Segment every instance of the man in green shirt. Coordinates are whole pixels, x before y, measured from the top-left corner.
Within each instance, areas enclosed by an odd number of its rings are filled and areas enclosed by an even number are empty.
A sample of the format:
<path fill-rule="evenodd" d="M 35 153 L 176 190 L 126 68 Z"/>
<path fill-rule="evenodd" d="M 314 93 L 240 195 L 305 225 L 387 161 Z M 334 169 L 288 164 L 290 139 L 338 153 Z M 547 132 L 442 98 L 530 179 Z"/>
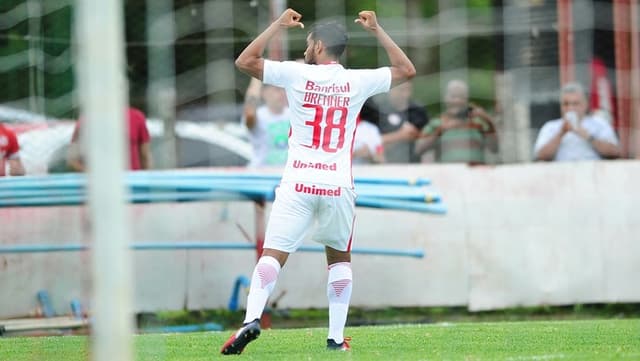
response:
<path fill-rule="evenodd" d="M 423 128 L 420 139 L 416 141 L 415 151 L 419 156 L 429 150 L 434 149 L 436 161 L 445 163 L 449 162 L 475 164 L 486 164 L 485 148 L 496 153 L 498 149 L 498 143 L 494 124 L 492 119 L 484 109 L 469 103 L 468 98 L 468 85 L 460 80 L 453 80 L 448 83 L 444 99 L 446 110 L 437 118 L 432 120 Z"/>

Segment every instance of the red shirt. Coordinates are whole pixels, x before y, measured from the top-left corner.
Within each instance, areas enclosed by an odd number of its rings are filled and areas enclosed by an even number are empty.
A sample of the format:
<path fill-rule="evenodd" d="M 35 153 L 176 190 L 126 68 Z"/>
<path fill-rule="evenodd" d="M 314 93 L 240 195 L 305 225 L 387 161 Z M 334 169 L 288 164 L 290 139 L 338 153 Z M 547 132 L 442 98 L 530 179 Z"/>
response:
<path fill-rule="evenodd" d="M 139 110 L 131 107 L 127 109 L 128 129 L 128 144 L 130 159 L 129 164 L 130 170 L 137 170 L 141 169 L 139 148 L 141 144 L 147 143 L 150 141 L 150 137 L 146 123 L 145 115 Z M 72 138 L 72 142 L 78 141 L 79 129 L 80 120 L 76 125 Z"/>
<path fill-rule="evenodd" d="M 7 128 L 0 124 L 0 176 L 5 176 L 6 160 L 18 157 L 19 147 L 16 134 L 12 130 Z"/>

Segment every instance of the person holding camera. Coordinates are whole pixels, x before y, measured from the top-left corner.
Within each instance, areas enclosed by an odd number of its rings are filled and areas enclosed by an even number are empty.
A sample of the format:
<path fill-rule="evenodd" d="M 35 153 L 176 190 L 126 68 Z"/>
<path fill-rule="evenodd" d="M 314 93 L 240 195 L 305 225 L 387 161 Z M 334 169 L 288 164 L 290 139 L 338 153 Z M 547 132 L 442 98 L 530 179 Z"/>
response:
<path fill-rule="evenodd" d="M 432 148 L 435 152 L 435 161 L 445 163 L 467 163 L 473 165 L 486 164 L 485 148 L 493 152 L 498 152 L 498 140 L 492 118 L 483 108 L 468 102 L 468 87 L 466 83 L 460 80 L 452 80 L 447 85 L 444 99 L 445 109 L 439 118 L 433 119 L 422 130 L 422 134 L 416 142 L 415 150 L 417 155 L 421 156 Z"/>
<path fill-rule="evenodd" d="M 587 96 L 582 86 L 577 83 L 568 83 L 561 90 L 560 102 L 562 118 L 545 122 L 539 133 L 534 148 L 534 156 L 537 161 L 564 161 L 611 159 L 620 157 L 620 149 L 616 135 L 611 125 L 605 120 L 599 117 L 587 114 L 588 108 Z"/>
<path fill-rule="evenodd" d="M 429 116 L 424 106 L 412 100 L 413 86 L 409 81 L 392 88 L 388 93 L 367 100 L 360 113 L 360 118 L 377 126 L 382 136 L 382 143 L 384 150 L 383 158 L 385 163 L 418 163 L 420 158 L 415 155 L 415 140 L 420 136 L 420 131 L 429 121 Z"/>

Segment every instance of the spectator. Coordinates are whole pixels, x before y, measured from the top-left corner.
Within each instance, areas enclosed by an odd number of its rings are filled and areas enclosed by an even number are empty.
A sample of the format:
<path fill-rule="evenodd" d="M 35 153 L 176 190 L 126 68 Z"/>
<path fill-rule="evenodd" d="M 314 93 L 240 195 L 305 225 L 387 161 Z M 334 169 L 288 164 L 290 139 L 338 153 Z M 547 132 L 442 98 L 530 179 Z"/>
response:
<path fill-rule="evenodd" d="M 253 146 L 253 156 L 248 166 L 252 167 L 271 166 L 284 166 L 287 160 L 290 113 L 287 103 L 285 94 L 283 89 L 270 85 L 263 85 L 259 79 L 252 78 L 246 92 L 243 116 L 243 121 L 249 130 L 251 142 Z M 259 106 L 261 94 L 265 104 Z"/>
<path fill-rule="evenodd" d="M 150 169 L 151 165 L 150 136 L 146 123 L 146 118 L 143 112 L 130 106 L 127 110 L 128 128 L 129 169 L 133 170 Z M 80 121 L 78 121 L 75 127 L 68 153 L 67 162 L 72 171 L 81 172 L 85 170 L 85 166 L 80 145 L 78 141 L 80 136 Z"/>
<path fill-rule="evenodd" d="M 14 176 L 20 176 L 25 175 L 25 170 L 20 157 L 20 148 L 16 134 L 11 129 L 7 128 L 0 122 L 0 176 L 6 176 L 6 169 L 8 164 L 9 171 L 9 175 Z"/>
<path fill-rule="evenodd" d="M 498 143 L 495 128 L 491 116 L 482 108 L 468 102 L 468 87 L 466 83 L 460 80 L 452 80 L 447 85 L 444 100 L 446 109 L 440 117 L 431 121 L 422 131 L 421 139 L 416 142 L 416 153 L 420 155 L 435 147 L 435 158 L 437 162 L 458 162 L 472 164 L 486 164 L 485 153 L 486 148 L 493 152 L 498 152 Z"/>
<path fill-rule="evenodd" d="M 390 90 L 386 95 L 374 100 L 369 99 L 361 111 L 361 118 L 378 126 L 383 139 L 385 161 L 389 163 L 403 163 L 418 162 L 419 160 L 414 151 L 414 142 L 419 137 L 420 131 L 428 122 L 428 115 L 424 106 L 418 104 L 411 100 L 413 87 L 409 81 Z"/>
<path fill-rule="evenodd" d="M 384 156 L 384 148 L 382 142 L 382 137 L 378 128 L 374 124 L 360 119 L 356 127 L 353 150 L 353 164 L 369 164 L 382 163 L 385 161 Z"/>
<path fill-rule="evenodd" d="M 557 161 L 594 160 L 605 158 L 616 158 L 620 156 L 620 150 L 617 138 L 611 125 L 603 119 L 587 114 L 588 105 L 586 93 L 580 84 L 570 83 L 561 88 L 561 108 L 562 118 L 545 122 L 539 133 L 534 148 L 534 156 L 536 160 Z"/>

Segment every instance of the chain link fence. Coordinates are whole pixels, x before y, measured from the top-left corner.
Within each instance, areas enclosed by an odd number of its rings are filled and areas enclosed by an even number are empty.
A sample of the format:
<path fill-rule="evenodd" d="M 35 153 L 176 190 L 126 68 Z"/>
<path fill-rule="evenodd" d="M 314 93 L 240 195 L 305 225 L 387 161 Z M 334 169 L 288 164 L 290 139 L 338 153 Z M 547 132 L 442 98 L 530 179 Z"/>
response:
<path fill-rule="evenodd" d="M 130 103 L 161 123 L 156 150 L 173 156 L 176 166 L 222 165 L 228 156 L 218 145 L 205 151 L 212 160 L 188 161 L 189 156 L 182 153 L 181 144 L 194 141 L 179 139 L 172 121 L 214 124 L 230 136 L 244 138 L 247 134 L 240 128 L 241 106 L 249 78 L 235 69 L 233 61 L 246 45 L 268 24 L 274 13 L 288 6 L 301 12 L 307 25 L 319 19 L 332 18 L 346 25 L 350 33 L 350 46 L 342 62 L 351 67 L 373 67 L 387 64 L 386 56 L 373 38 L 353 24 L 357 12 L 365 7 L 376 10 L 381 24 L 408 53 L 416 65 L 419 74 L 414 81 L 414 99 L 425 105 L 433 118 L 443 110 L 443 89 L 450 79 L 461 79 L 469 83 L 471 100 L 494 114 L 502 149 L 490 162 L 505 163 L 532 161 L 532 143 L 544 121 L 559 117 L 558 100 L 561 74 L 558 29 L 565 25 L 558 22 L 558 3 L 549 1 L 481 0 L 431 1 L 408 0 L 393 2 L 378 0 L 358 1 L 336 0 L 311 1 L 257 0 L 130 0 L 124 2 L 128 88 Z M 28 111 L 34 114 L 34 123 L 42 118 L 74 120 L 79 116 L 75 77 L 74 0 L 5 0 L 0 3 L 0 89 L 0 105 L 16 111 Z M 593 59 L 600 59 L 606 67 L 606 76 L 615 92 L 617 79 L 614 34 L 613 6 L 611 1 L 573 1 L 573 38 L 576 79 L 590 90 L 592 81 L 591 66 Z M 272 44 L 270 55 L 282 59 L 301 59 L 305 46 L 306 31 L 288 31 L 280 42 Z M 50 154 L 48 143 L 23 145 L 42 149 L 43 154 Z M 13 119 L 10 111 L 1 121 L 21 123 L 24 119 Z M 202 153 L 202 147 L 182 146 Z"/>

